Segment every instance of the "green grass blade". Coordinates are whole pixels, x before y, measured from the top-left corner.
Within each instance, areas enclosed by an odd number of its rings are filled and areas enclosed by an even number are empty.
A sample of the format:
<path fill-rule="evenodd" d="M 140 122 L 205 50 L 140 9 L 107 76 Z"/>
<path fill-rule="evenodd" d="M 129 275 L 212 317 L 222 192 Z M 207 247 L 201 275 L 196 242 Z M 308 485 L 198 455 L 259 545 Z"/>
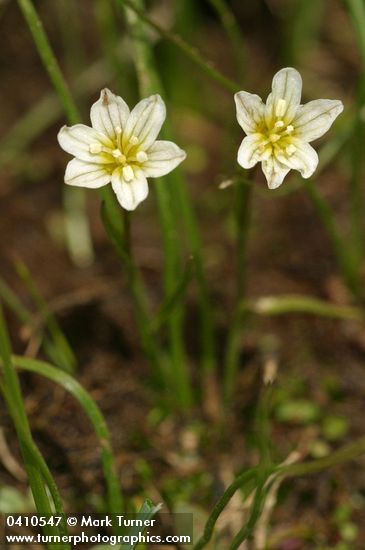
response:
<path fill-rule="evenodd" d="M 154 506 L 150 500 L 146 500 L 138 512 L 138 519 L 141 519 L 143 522 L 147 520 L 152 519 L 155 514 L 160 510 L 161 504 Z M 129 531 L 128 536 L 131 537 L 137 537 L 138 540 L 139 535 L 142 535 L 145 530 L 145 527 L 141 527 L 135 526 Z M 119 550 L 132 550 L 136 548 L 138 542 L 130 544 L 122 544 Z"/>
<path fill-rule="evenodd" d="M 162 304 L 152 323 L 152 328 L 153 332 L 157 332 L 166 322 L 171 312 L 183 299 L 194 274 L 193 267 L 193 258 L 190 258 L 185 268 L 181 277 L 176 284 L 174 289 Z"/>
<path fill-rule="evenodd" d="M 212 79 L 221 85 L 227 90 L 232 93 L 236 92 L 240 89 L 240 85 L 228 78 L 215 68 L 212 62 L 205 60 L 198 50 L 185 41 L 182 37 L 178 35 L 165 30 L 146 15 L 145 10 L 142 9 L 136 6 L 134 0 L 118 0 L 123 4 L 135 12 L 141 20 L 148 24 L 152 28 L 161 36 L 179 48 Z"/>
<path fill-rule="evenodd" d="M 240 306 L 245 310 L 263 316 L 279 316 L 293 313 L 302 314 L 307 314 L 334 319 L 353 320 L 363 322 L 365 319 L 365 314 L 360 308 L 349 306 L 342 306 L 307 296 L 295 295 L 280 295 L 263 297 L 256 300 L 245 303 Z"/>
<path fill-rule="evenodd" d="M 8 334 L 7 328 L 0 303 L 0 357 L 2 366 L 0 387 L 15 427 L 20 447 L 34 500 L 38 513 L 43 514 L 52 514 L 55 510 L 57 514 L 64 515 L 62 503 L 57 487 L 42 456 L 33 441 L 24 405 L 19 382 L 17 374 L 12 361 L 10 340 Z M 65 534 L 63 525 L 59 527 L 46 525 L 43 530 L 46 535 L 58 535 Z M 54 510 L 47 494 L 44 480 L 46 482 L 53 500 Z M 67 544 L 62 544 L 59 549 L 69 550 L 70 546 Z"/>
<path fill-rule="evenodd" d="M 63 106 L 70 124 L 75 124 L 79 122 L 81 118 L 66 81 L 64 78 L 52 49 L 43 25 L 31 0 L 18 0 L 18 4 L 33 37 L 37 50 L 50 79 L 56 91 Z M 82 266 L 88 265 L 92 262 L 93 256 L 92 245 L 88 221 L 86 215 L 85 195 L 83 189 L 71 189 L 65 186 L 64 191 L 65 202 L 66 230 L 70 255 L 77 265 Z M 74 231 L 75 227 L 75 218 L 77 218 L 77 232 Z"/>
<path fill-rule="evenodd" d="M 53 345 L 51 350 L 47 347 L 48 351 L 51 351 L 51 355 L 59 359 L 55 362 L 64 370 L 68 372 L 74 372 L 76 368 L 77 364 L 76 358 L 69 343 L 68 342 L 55 317 L 49 309 L 46 302 L 41 294 L 26 265 L 19 259 L 15 261 L 16 269 L 20 277 L 26 286 L 49 332 Z"/>
<path fill-rule="evenodd" d="M 107 487 L 108 501 L 108 508 L 111 513 L 120 513 L 123 509 L 123 500 L 118 477 L 115 466 L 110 434 L 102 413 L 97 405 L 83 387 L 70 375 L 52 366 L 45 362 L 18 356 L 14 356 L 13 359 L 14 364 L 17 368 L 36 373 L 47 378 L 57 384 L 61 386 L 77 400 L 89 419 L 93 427 L 101 448 L 101 453 L 102 465 Z"/>

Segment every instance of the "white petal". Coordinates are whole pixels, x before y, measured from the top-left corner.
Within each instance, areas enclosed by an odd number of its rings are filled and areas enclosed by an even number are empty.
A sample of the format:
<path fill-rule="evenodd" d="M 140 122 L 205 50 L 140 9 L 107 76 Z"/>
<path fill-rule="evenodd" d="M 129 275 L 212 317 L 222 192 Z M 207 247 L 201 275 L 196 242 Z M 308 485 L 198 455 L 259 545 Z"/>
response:
<path fill-rule="evenodd" d="M 295 146 L 296 150 L 291 156 L 284 155 L 282 156 L 277 155 L 278 160 L 288 168 L 298 170 L 305 179 L 310 177 L 316 169 L 319 161 L 317 153 L 310 144 L 298 139 L 294 138 L 290 142 Z"/>
<path fill-rule="evenodd" d="M 267 160 L 262 162 L 262 169 L 267 181 L 269 189 L 275 189 L 279 187 L 282 183 L 285 177 L 290 170 L 290 169 L 283 165 L 273 157 L 271 157 Z"/>
<path fill-rule="evenodd" d="M 261 134 L 255 133 L 257 134 L 251 134 L 245 137 L 242 142 L 238 151 L 237 160 L 242 167 L 246 169 L 252 168 L 260 159 L 261 154 L 260 152 L 260 148 L 263 142 L 263 138 Z"/>
<path fill-rule="evenodd" d="M 98 188 L 108 184 L 111 180 L 111 176 L 102 165 L 98 164 L 88 163 L 75 158 L 67 164 L 65 175 L 65 183 L 69 185 L 91 188 Z"/>
<path fill-rule="evenodd" d="M 243 91 L 235 93 L 234 100 L 235 98 L 237 118 L 238 122 L 246 134 L 252 133 L 257 131 L 264 118 L 265 106 L 261 99 L 258 95 L 253 94 Z"/>
<path fill-rule="evenodd" d="M 302 80 L 298 71 L 291 67 L 280 70 L 276 73 L 272 82 L 272 93 L 268 96 L 266 104 L 266 119 L 268 123 L 275 117 L 285 120 L 286 124 L 289 124 L 293 119 L 300 104 L 302 85 Z"/>
<path fill-rule="evenodd" d="M 117 196 L 118 201 L 124 209 L 131 211 L 135 209 L 141 201 L 142 202 L 147 196 L 148 194 L 148 183 L 142 171 L 143 170 L 134 170 L 134 180 L 127 182 L 123 179 L 122 168 L 116 168 L 112 175 L 112 187 Z"/>
<path fill-rule="evenodd" d="M 57 137 L 60 146 L 67 152 L 79 159 L 88 162 L 105 164 L 110 162 L 110 158 L 103 153 L 90 153 L 90 146 L 98 148 L 104 147 L 113 148 L 113 144 L 109 139 L 98 132 L 94 129 L 82 124 L 77 124 L 71 127 L 63 126 L 60 130 Z"/>
<path fill-rule="evenodd" d="M 131 137 L 136 138 L 141 149 L 146 150 L 154 143 L 161 129 L 161 127 L 166 117 L 166 110 L 165 105 L 161 97 L 157 94 L 140 101 L 131 112 L 127 120 L 123 135 L 123 147 L 127 146 Z"/>
<path fill-rule="evenodd" d="M 158 140 L 147 150 L 148 160 L 143 165 L 143 170 L 147 178 L 148 177 L 160 177 L 165 175 L 172 171 L 177 166 L 186 158 L 186 153 L 174 143 L 169 141 L 164 141 Z"/>
<path fill-rule="evenodd" d="M 308 142 L 312 141 L 322 136 L 330 127 L 336 118 L 343 110 L 343 105 L 341 101 L 335 100 L 319 99 L 307 103 L 299 108 L 293 121 L 293 125 L 295 129 L 295 135 Z"/>
<path fill-rule="evenodd" d="M 115 129 L 119 127 L 122 131 L 125 125 L 130 112 L 128 107 L 124 100 L 120 97 L 115 95 L 108 89 L 102 89 L 99 100 L 92 105 L 90 113 L 91 122 L 94 129 L 109 137 L 110 139 L 115 140 L 117 135 Z"/>

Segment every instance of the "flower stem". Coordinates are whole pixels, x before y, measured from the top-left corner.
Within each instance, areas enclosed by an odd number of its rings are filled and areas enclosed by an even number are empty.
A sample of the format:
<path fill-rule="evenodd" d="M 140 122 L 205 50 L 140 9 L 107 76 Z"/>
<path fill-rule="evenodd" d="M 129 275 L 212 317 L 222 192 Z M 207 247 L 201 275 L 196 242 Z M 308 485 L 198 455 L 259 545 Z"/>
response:
<path fill-rule="evenodd" d="M 235 190 L 235 204 L 234 215 L 236 234 L 236 260 L 237 268 L 236 295 L 233 313 L 230 325 L 228 329 L 228 333 L 225 356 L 224 383 L 224 400 L 227 405 L 232 399 L 236 379 L 239 357 L 242 323 L 247 313 L 242 309 L 241 304 L 245 294 L 246 276 L 247 275 L 246 268 L 247 261 L 246 256 L 249 227 L 250 207 L 250 202 L 252 191 L 252 185 L 244 178 L 237 179 Z"/>
<path fill-rule="evenodd" d="M 160 216 L 160 222 L 164 251 L 164 291 L 165 297 L 169 296 L 176 286 L 176 281 L 180 274 L 179 234 L 174 215 L 174 197 L 176 196 L 174 175 L 170 174 L 164 180 L 158 179 L 155 184 Z M 183 307 L 176 307 L 170 314 L 168 326 L 170 346 L 173 368 L 173 374 L 169 382 L 175 385 L 181 409 L 189 409 L 193 402 L 193 396 L 183 337 Z M 162 91 L 162 86 L 154 66 L 154 60 L 150 44 L 145 34 L 145 27 L 136 14 L 127 8 L 125 12 L 128 26 L 132 37 L 135 54 L 135 58 L 137 73 L 141 95 L 147 95 Z M 144 10 L 144 0 L 133 0 L 133 5 Z"/>
<path fill-rule="evenodd" d="M 161 36 L 177 46 L 181 50 L 211 78 L 217 82 L 229 91 L 235 93 L 240 88 L 239 84 L 230 79 L 225 76 L 213 66 L 212 62 L 205 60 L 197 48 L 193 47 L 177 34 L 165 30 L 146 15 L 145 11 L 136 5 L 134 0 L 120 0 L 124 5 L 128 7 L 137 14 L 139 18 L 160 34 Z"/>
<path fill-rule="evenodd" d="M 142 348 L 152 367 L 152 373 L 157 383 L 163 386 L 165 382 L 164 365 L 164 358 L 161 350 L 152 334 L 151 327 L 151 321 L 149 315 L 146 291 L 138 269 L 133 259 L 130 238 L 130 222 L 128 215 L 124 215 L 124 210 L 122 220 L 120 207 L 116 203 L 115 195 L 111 191 L 109 187 L 104 187 L 100 190 L 103 200 L 101 214 L 102 220 L 106 231 L 119 256 L 125 267 L 127 275 L 129 288 L 131 289 L 136 323 L 140 334 Z"/>

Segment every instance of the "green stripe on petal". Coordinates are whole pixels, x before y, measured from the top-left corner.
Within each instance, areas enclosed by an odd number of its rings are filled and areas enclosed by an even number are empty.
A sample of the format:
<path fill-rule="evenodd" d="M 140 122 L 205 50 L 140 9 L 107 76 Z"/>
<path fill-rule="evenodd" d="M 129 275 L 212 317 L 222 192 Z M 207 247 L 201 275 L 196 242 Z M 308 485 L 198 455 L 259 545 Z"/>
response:
<path fill-rule="evenodd" d="M 116 127 L 122 131 L 126 124 L 130 111 L 128 106 L 124 100 L 120 97 L 115 95 L 109 89 L 102 89 L 99 100 L 92 105 L 90 113 L 90 117 L 93 128 L 107 136 L 114 141 L 117 139 Z"/>
<path fill-rule="evenodd" d="M 148 177 L 160 177 L 166 175 L 179 165 L 186 157 L 186 153 L 173 142 L 160 140 L 155 142 L 147 151 L 148 160 L 143 165 L 143 170 L 147 178 Z"/>
<path fill-rule="evenodd" d="M 103 165 L 85 162 L 75 158 L 67 164 L 65 175 L 65 183 L 69 185 L 91 188 L 99 188 L 111 182 L 111 175 L 105 169 Z"/>
<path fill-rule="evenodd" d="M 336 118 L 343 110 L 343 105 L 341 101 L 337 100 L 320 99 L 318 100 L 311 101 L 304 105 L 300 106 L 292 123 L 295 129 L 295 135 L 307 142 L 310 142 L 319 138 L 327 132 Z"/>
<path fill-rule="evenodd" d="M 138 143 L 138 149 L 147 150 L 155 141 L 161 129 L 163 123 L 166 117 L 166 110 L 164 102 L 160 96 L 156 94 L 140 101 L 131 112 L 127 120 L 122 139 L 123 148 L 127 147 L 131 140 L 136 140 L 136 146 Z"/>

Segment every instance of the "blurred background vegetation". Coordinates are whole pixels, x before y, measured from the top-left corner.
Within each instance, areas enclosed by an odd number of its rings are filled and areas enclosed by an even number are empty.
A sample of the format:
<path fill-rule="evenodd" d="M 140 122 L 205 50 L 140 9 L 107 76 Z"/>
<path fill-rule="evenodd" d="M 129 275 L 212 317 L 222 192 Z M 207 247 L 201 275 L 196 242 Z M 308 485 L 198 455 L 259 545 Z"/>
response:
<path fill-rule="evenodd" d="M 64 195 L 63 178 L 66 160 L 55 137 L 67 118 L 51 85 L 16 0 L 1 0 L 0 5 L 0 113 L 0 292 L 5 304 L 15 352 L 29 357 L 46 356 L 74 365 L 76 377 L 98 403 L 110 427 L 124 494 L 138 502 L 146 496 L 172 510 L 194 511 L 199 533 L 215 500 L 240 470 L 256 463 L 258 440 L 254 415 L 260 396 L 263 369 L 278 369 L 272 401 L 271 445 L 277 463 L 298 449 L 301 459 L 325 457 L 339 446 L 363 434 L 365 332 L 362 318 L 364 261 L 363 182 L 365 42 L 361 25 L 365 7 L 362 1 L 320 0 L 262 0 L 221 2 L 217 0 L 151 0 L 146 15 L 176 37 L 168 39 L 147 23 L 145 28 L 154 53 L 176 142 L 189 153 L 183 168 L 202 236 L 205 273 L 210 287 L 218 364 L 218 374 L 200 394 L 198 289 L 192 280 L 187 287 L 184 335 L 190 372 L 198 398 L 191 411 L 173 414 L 155 391 L 139 342 L 126 276 L 107 238 L 99 216 L 100 198 L 95 192 L 85 194 L 86 217 L 82 219 L 83 197 L 75 194 Z M 319 98 L 342 99 L 346 111 L 319 145 L 320 167 L 314 181 L 308 185 L 292 171 L 279 190 L 269 193 L 261 171 L 255 172 L 247 250 L 246 296 L 254 305 L 262 296 L 297 295 L 313 297 L 335 306 L 358 308 L 345 320 L 293 312 L 288 315 L 248 315 L 238 341 L 239 362 L 237 378 L 222 429 L 219 398 L 228 325 L 236 301 L 237 235 L 237 150 L 243 135 L 236 121 L 232 93 L 209 77 L 175 42 L 178 34 L 240 88 L 267 97 L 274 72 L 284 66 L 295 66 L 303 76 L 303 101 Z M 132 44 L 120 3 L 106 0 L 39 0 L 34 3 L 86 124 L 90 107 L 105 85 L 133 106 L 139 99 Z M 266 547 L 275 550 L 328 549 L 359 550 L 365 546 L 364 514 L 365 490 L 363 459 L 320 474 L 283 483 L 278 489 L 276 504 L 267 519 Z M 33 433 L 71 511 L 103 510 L 103 482 L 94 437 L 84 416 L 64 390 L 28 372 L 21 380 Z M 156 311 L 162 299 L 161 268 L 163 261 L 153 181 L 150 196 L 134 213 L 132 231 L 135 258 L 142 271 L 152 306 Z M 26 484 L 9 418 L 2 407 L 0 442 L 0 512 L 16 506 L 27 510 Z M 227 548 L 227 540 L 243 525 L 242 495 L 238 494 L 222 518 L 219 536 L 211 548 Z M 190 255 L 183 228 L 180 233 L 183 264 Z"/>

